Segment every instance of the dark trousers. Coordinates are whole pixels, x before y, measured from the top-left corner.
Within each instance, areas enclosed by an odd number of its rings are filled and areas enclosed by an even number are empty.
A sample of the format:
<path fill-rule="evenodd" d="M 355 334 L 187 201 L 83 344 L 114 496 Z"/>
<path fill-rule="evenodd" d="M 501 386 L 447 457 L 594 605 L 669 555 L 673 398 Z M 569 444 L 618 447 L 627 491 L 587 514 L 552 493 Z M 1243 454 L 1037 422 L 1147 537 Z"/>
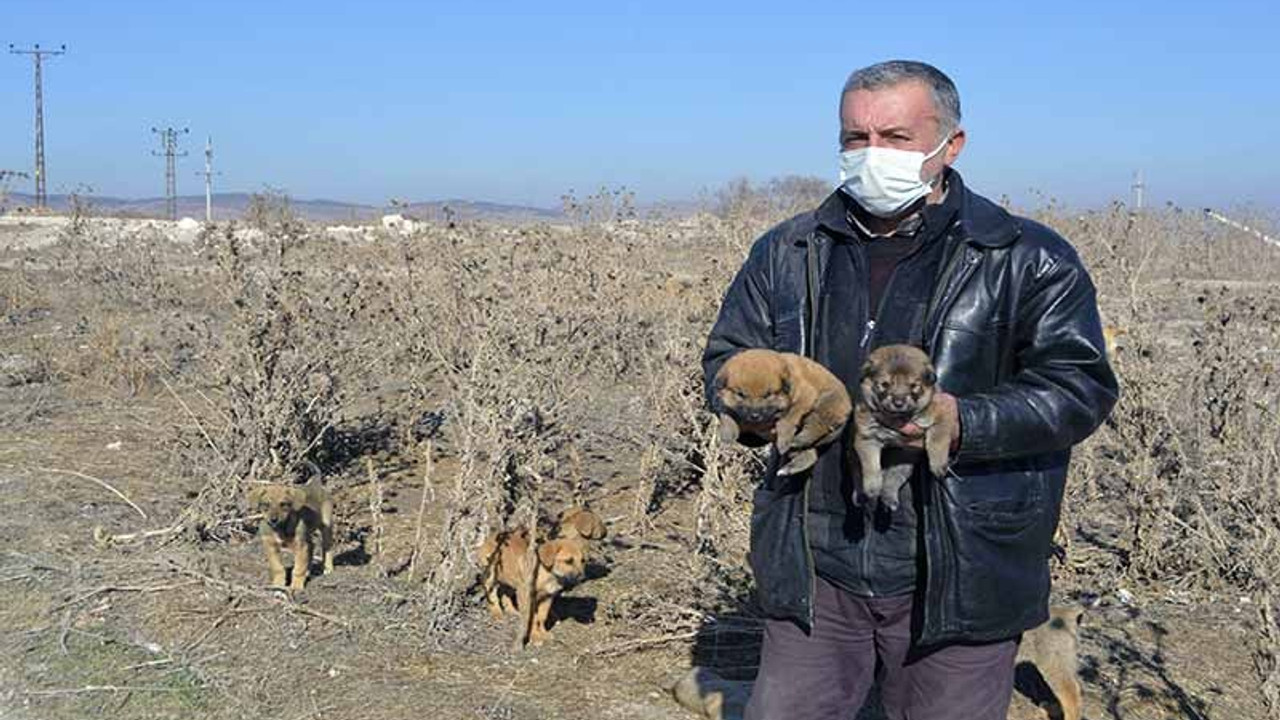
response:
<path fill-rule="evenodd" d="M 877 657 L 881 664 L 881 697 L 888 720 L 1005 720 L 1013 689 L 1017 639 L 993 643 L 947 645 L 923 654 L 910 647 L 911 597 L 860 598 L 818 579 L 813 634 L 807 635 L 791 621 L 768 620 L 766 626 L 759 672 L 745 716 L 745 720 L 852 720 L 864 703 L 875 680 Z"/>

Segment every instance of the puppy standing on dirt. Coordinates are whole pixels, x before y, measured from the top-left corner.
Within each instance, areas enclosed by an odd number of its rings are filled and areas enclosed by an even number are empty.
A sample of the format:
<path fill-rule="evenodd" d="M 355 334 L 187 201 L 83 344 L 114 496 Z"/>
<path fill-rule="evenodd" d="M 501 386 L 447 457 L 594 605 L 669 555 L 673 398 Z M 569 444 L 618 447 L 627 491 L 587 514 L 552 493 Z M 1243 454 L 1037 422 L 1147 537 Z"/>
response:
<path fill-rule="evenodd" d="M 280 556 L 281 549 L 287 546 L 293 551 L 293 573 L 290 588 L 296 591 L 302 590 L 308 577 L 313 548 L 311 533 L 316 530 L 320 532 L 325 574 L 333 572 L 333 502 L 315 477 L 305 486 L 293 486 L 276 484 L 255 486 L 246 494 L 249 504 L 265 514 L 259 525 L 259 534 L 267 557 L 271 584 L 276 587 L 284 587 L 286 572 Z"/>
<path fill-rule="evenodd" d="M 529 641 L 540 644 L 548 635 L 547 625 L 554 600 L 564 590 L 580 582 L 584 575 L 587 541 L 582 537 L 565 537 L 543 541 L 536 549 L 537 560 L 534 572 L 534 602 L 531 607 L 518 608 L 515 600 L 531 569 L 526 566 L 526 556 L 529 545 L 528 530 L 521 530 L 497 532 L 485 540 L 478 553 L 483 570 L 482 583 L 491 614 L 497 620 L 505 613 L 519 611 L 521 619 L 530 630 Z"/>
<path fill-rule="evenodd" d="M 852 408 L 850 397 L 842 382 L 823 366 L 803 356 L 763 349 L 749 349 L 736 354 L 721 367 L 714 380 L 723 442 L 747 440 L 752 436 L 767 440 L 774 440 L 778 451 L 785 461 L 778 471 L 778 475 L 791 475 L 812 467 L 817 459 L 817 447 L 829 443 L 839 437 L 847 422 Z"/>
<path fill-rule="evenodd" d="M 863 368 L 859 397 L 854 409 L 855 435 L 852 445 L 861 466 L 861 485 L 853 499 L 855 504 L 876 499 L 891 510 L 897 510 L 899 492 L 912 473 L 913 459 L 881 469 L 881 452 L 886 446 L 903 447 L 910 440 L 900 431 L 905 424 L 912 423 L 925 430 L 925 447 L 931 472 L 939 478 L 946 472 L 954 424 L 935 402 L 936 373 L 927 355 L 921 350 L 909 345 L 898 344 L 881 347 L 870 354 Z M 916 454 L 913 448 L 900 450 L 909 457 Z"/>
<path fill-rule="evenodd" d="M 1083 695 L 1078 675 L 1078 629 L 1084 610 L 1078 607 L 1055 607 L 1050 609 L 1050 619 L 1045 623 L 1023 634 L 1019 647 L 1017 663 L 1027 662 L 1033 664 L 1053 693 L 1061 708 L 1063 720 L 1081 720 Z"/>

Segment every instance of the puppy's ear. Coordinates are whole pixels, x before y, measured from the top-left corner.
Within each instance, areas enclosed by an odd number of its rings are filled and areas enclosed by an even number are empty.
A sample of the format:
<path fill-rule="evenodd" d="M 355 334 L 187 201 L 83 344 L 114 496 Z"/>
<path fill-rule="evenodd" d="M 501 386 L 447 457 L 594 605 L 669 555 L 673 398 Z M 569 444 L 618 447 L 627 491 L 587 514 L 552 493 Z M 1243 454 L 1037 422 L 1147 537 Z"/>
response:
<path fill-rule="evenodd" d="M 266 488 L 260 486 L 256 486 L 249 489 L 246 496 L 247 502 L 252 506 L 258 506 L 263 504 L 265 500 L 265 496 Z"/>
<path fill-rule="evenodd" d="M 291 487 L 286 496 L 290 499 L 295 507 L 300 507 L 306 504 L 307 498 L 306 492 L 303 488 Z"/>
<path fill-rule="evenodd" d="M 935 385 L 937 381 L 937 375 L 933 368 L 928 368 L 923 375 L 922 380 L 926 385 L 931 386 Z"/>
<path fill-rule="evenodd" d="M 861 369 L 861 378 L 864 379 L 872 375 L 876 372 L 876 365 L 872 360 L 867 360 L 863 365 Z"/>
<path fill-rule="evenodd" d="M 539 545 L 537 552 L 539 562 L 542 566 L 550 568 L 554 566 L 555 559 L 560 549 L 560 541 L 556 540 L 550 540 Z"/>
<path fill-rule="evenodd" d="M 1069 620 L 1078 628 L 1082 623 L 1085 612 L 1085 607 L 1077 607 L 1079 608 L 1074 608 L 1069 616 Z"/>

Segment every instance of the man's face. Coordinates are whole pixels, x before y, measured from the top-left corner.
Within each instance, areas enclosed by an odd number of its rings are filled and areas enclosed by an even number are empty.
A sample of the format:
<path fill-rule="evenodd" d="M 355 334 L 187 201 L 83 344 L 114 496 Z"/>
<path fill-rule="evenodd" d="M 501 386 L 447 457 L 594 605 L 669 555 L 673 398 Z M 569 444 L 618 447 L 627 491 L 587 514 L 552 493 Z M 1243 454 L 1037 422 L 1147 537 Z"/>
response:
<path fill-rule="evenodd" d="M 845 94 L 841 100 L 840 113 L 841 128 L 840 137 L 841 149 L 845 151 L 869 147 L 882 147 L 921 152 L 927 154 L 935 150 L 942 139 L 939 120 L 929 89 L 923 82 L 909 81 L 897 85 L 873 90 L 856 90 Z M 936 178 L 946 166 L 952 164 L 964 146 L 964 131 L 958 130 L 945 149 L 926 161 L 921 171 L 922 179 Z"/>

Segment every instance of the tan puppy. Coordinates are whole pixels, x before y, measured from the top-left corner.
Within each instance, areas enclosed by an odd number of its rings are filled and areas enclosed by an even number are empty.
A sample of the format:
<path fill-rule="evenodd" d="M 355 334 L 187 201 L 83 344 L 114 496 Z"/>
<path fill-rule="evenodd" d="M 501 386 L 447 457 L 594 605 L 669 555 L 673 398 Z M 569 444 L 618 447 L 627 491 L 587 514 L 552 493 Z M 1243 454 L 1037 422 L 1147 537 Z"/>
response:
<path fill-rule="evenodd" d="M 248 504 L 265 514 L 259 525 L 259 534 L 267 557 L 271 585 L 284 588 L 286 572 L 280 556 L 281 549 L 287 547 L 293 552 L 293 573 L 290 586 L 293 591 L 302 590 L 308 577 L 313 548 L 311 533 L 316 530 L 320 532 L 325 574 L 333 572 L 333 502 L 317 478 L 305 486 L 294 486 L 274 484 L 253 486 L 247 493 Z"/>
<path fill-rule="evenodd" d="M 584 507 L 576 506 L 564 510 L 557 520 L 553 534 L 553 538 L 572 538 L 579 537 L 586 540 L 593 541 L 603 539 L 607 534 L 607 528 L 601 519 L 594 512 Z"/>
<path fill-rule="evenodd" d="M 580 582 L 583 577 L 586 561 L 586 540 L 580 537 L 552 539 L 539 544 L 536 551 L 537 564 L 533 569 L 535 592 L 533 607 L 519 609 L 515 600 L 530 571 L 526 566 L 526 556 L 529 545 L 528 530 L 497 532 L 485 540 L 478 553 L 483 570 L 482 583 L 491 614 L 497 620 L 506 612 L 519 612 L 523 622 L 530 624 L 529 642 L 540 643 L 548 636 L 547 625 L 555 598 L 564 590 Z"/>
<path fill-rule="evenodd" d="M 1045 623 L 1023 634 L 1019 648 L 1017 662 L 1027 662 L 1033 664 L 1053 693 L 1061 709 L 1061 720 L 1081 720 L 1083 695 L 1078 675 L 1078 630 L 1084 610 L 1079 607 L 1055 607 L 1050 609 L 1050 619 Z"/>
<path fill-rule="evenodd" d="M 913 423 L 925 430 L 925 446 L 931 472 L 940 478 L 945 472 L 949 461 L 950 442 L 954 431 L 953 423 L 934 402 L 937 376 L 928 356 L 918 348 L 900 344 L 882 347 L 871 353 L 864 365 L 859 397 L 854 409 L 855 435 L 852 445 L 861 466 L 861 485 L 853 498 L 855 503 L 877 500 L 891 510 L 897 510 L 899 492 L 910 476 L 918 450 L 903 447 L 908 440 L 900 430 L 905 424 Z M 887 446 L 904 448 L 897 452 L 906 459 L 882 470 L 881 451 Z"/>
<path fill-rule="evenodd" d="M 746 705 L 749 700 L 752 688 L 752 682 L 727 680 L 711 669 L 702 667 L 693 667 L 670 689 L 674 697 L 679 704 L 698 715 L 709 720 L 739 720 L 743 717 Z"/>
<path fill-rule="evenodd" d="M 778 452 L 786 461 L 778 471 L 778 475 L 791 475 L 810 468 L 817 460 L 817 448 L 838 438 L 846 425 L 852 408 L 850 397 L 842 382 L 823 366 L 812 360 L 792 353 L 780 353 L 764 349 L 749 349 L 736 354 L 723 365 L 715 377 L 714 385 L 721 425 L 721 439 L 726 442 L 741 441 L 751 445 L 751 437 L 775 441 Z"/>

